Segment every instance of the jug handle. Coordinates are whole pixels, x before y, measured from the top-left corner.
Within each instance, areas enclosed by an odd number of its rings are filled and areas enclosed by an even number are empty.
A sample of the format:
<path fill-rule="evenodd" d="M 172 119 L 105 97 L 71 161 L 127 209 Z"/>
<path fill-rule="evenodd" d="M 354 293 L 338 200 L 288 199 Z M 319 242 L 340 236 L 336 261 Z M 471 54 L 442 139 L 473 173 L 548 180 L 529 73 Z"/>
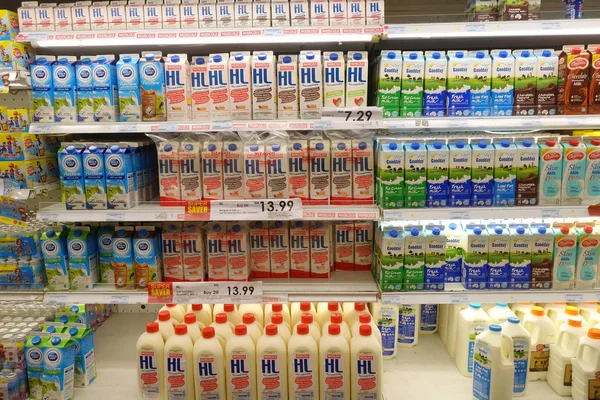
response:
<path fill-rule="evenodd" d="M 508 349 L 509 355 L 508 360 L 510 364 L 514 364 L 514 343 L 511 337 L 505 334 L 502 334 L 502 341 L 506 342 L 506 348 Z"/>

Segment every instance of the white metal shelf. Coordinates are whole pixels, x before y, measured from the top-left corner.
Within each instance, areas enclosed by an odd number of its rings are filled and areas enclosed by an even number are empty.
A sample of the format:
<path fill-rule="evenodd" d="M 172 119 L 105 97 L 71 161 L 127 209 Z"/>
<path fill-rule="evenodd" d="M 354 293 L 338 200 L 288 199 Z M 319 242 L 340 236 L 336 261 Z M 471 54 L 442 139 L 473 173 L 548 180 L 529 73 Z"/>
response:
<path fill-rule="evenodd" d="M 43 301 L 45 292 L 42 290 L 11 290 L 9 291 L 4 291 L 0 292 L 0 301 L 26 301 L 39 302 Z"/>
<path fill-rule="evenodd" d="M 30 75 L 29 71 L 0 70 L 0 75 L 8 74 L 9 87 L 4 86 L 0 86 L 0 93 L 6 93 L 13 90 L 31 90 L 31 84 Z"/>
<path fill-rule="evenodd" d="M 43 198 L 47 197 L 49 192 L 60 189 L 60 182 L 53 182 L 51 183 L 43 184 L 35 187 L 31 189 L 21 189 L 17 191 L 13 197 L 18 200 L 23 200 L 39 198 Z"/>

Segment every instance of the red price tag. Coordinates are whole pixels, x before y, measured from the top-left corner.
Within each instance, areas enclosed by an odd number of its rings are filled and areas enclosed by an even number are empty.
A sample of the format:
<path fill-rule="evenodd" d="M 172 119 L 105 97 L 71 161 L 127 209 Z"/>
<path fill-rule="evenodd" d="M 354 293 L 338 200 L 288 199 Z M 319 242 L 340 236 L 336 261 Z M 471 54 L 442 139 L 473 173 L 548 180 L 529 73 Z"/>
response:
<path fill-rule="evenodd" d="M 211 202 L 206 200 L 198 200 L 196 201 L 188 201 L 185 208 L 185 220 L 196 221 L 209 221 L 210 219 Z"/>
<path fill-rule="evenodd" d="M 153 282 L 148 284 L 148 303 L 160 304 L 164 304 L 173 303 L 173 284 L 169 282 Z"/>

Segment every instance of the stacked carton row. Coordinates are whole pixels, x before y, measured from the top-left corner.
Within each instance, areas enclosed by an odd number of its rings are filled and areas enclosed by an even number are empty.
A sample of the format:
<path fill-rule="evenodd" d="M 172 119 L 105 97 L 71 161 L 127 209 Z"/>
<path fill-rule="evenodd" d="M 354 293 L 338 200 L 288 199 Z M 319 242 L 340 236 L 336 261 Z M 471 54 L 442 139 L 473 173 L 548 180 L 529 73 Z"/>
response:
<path fill-rule="evenodd" d="M 468 0 L 466 8 L 467 18 L 470 21 L 475 21 L 479 22 L 504 20 L 505 21 L 514 21 L 537 20 L 541 19 L 541 10 L 542 0 Z"/>

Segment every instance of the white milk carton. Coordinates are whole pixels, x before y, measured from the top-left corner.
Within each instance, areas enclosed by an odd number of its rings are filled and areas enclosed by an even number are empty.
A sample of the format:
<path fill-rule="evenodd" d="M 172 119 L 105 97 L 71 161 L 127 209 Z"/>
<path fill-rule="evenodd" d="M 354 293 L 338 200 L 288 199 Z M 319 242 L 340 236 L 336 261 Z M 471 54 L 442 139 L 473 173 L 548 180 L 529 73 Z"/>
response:
<path fill-rule="evenodd" d="M 230 96 L 229 73 L 228 69 L 229 55 L 225 53 L 222 54 L 211 54 L 209 57 L 208 70 L 209 92 L 210 103 L 209 104 L 209 111 L 211 116 L 211 120 L 215 121 L 222 120 L 231 120 Z"/>
<path fill-rule="evenodd" d="M 234 24 L 235 19 L 234 14 L 234 5 L 233 1 L 229 2 L 219 2 L 216 6 L 216 13 L 217 11 L 216 17 L 217 27 L 222 28 L 230 28 L 234 27 L 235 23 Z"/>
<path fill-rule="evenodd" d="M 223 146 L 223 180 L 224 200 L 235 200 L 244 199 L 245 193 L 244 183 L 243 162 L 242 152 L 243 150 L 243 143 L 240 141 L 224 141 Z"/>
<path fill-rule="evenodd" d="M 348 139 L 331 140 L 331 205 L 345 205 L 352 204 L 353 186 L 353 169 L 354 165 L 352 155 L 352 141 Z"/>
<path fill-rule="evenodd" d="M 594 289 L 597 287 L 598 263 L 600 248 L 600 233 L 597 226 L 585 224 L 578 224 L 577 228 L 578 236 L 577 264 L 576 269 L 575 288 L 580 289 Z"/>
<path fill-rule="evenodd" d="M 59 6 L 54 8 L 54 15 L 55 31 L 72 31 L 73 29 L 72 17 L 71 12 L 71 8 L 72 4 L 60 4 Z"/>
<path fill-rule="evenodd" d="M 564 154 L 563 159 L 563 180 L 561 196 L 561 205 L 581 205 L 584 197 L 585 178 L 587 159 L 586 154 L 587 150 L 585 144 L 576 139 L 572 139 L 567 143 L 563 143 Z"/>
<path fill-rule="evenodd" d="M 344 25 L 348 25 L 348 13 L 347 6 L 348 8 L 347 0 L 329 0 L 329 11 L 330 25 L 333 26 Z"/>
<path fill-rule="evenodd" d="M 250 2 L 236 2 L 234 7 L 234 11 L 235 27 L 251 27 L 253 23 L 253 4 Z"/>
<path fill-rule="evenodd" d="M 278 112 L 278 118 L 282 120 L 295 120 L 299 118 L 298 83 L 298 55 L 279 55 L 277 65 L 277 90 Z"/>
<path fill-rule="evenodd" d="M 328 0 L 310 0 L 310 25 L 315 26 L 329 26 L 329 11 Z"/>
<path fill-rule="evenodd" d="M 272 199 L 288 199 L 290 195 L 288 179 L 288 174 L 289 168 L 288 164 L 289 158 L 287 141 L 281 141 L 269 142 L 266 146 L 266 152 L 267 184 L 267 198 Z"/>
<path fill-rule="evenodd" d="M 354 270 L 359 271 L 371 271 L 373 264 L 373 251 L 374 229 L 373 221 L 356 221 L 354 224 L 354 245 L 355 249 L 354 260 Z"/>
<path fill-rule="evenodd" d="M 187 54 L 170 54 L 165 57 L 165 95 L 167 103 L 166 111 L 168 121 L 187 121 L 191 120 L 191 90 L 189 77 L 190 75 Z"/>
<path fill-rule="evenodd" d="M 374 155 L 373 142 L 370 140 L 360 140 L 352 139 L 352 146 L 353 170 L 353 204 L 362 204 L 369 205 L 374 204 L 374 193 L 375 189 L 374 172 Z"/>
<path fill-rule="evenodd" d="M 322 71 L 321 52 L 318 50 L 314 51 L 302 51 L 300 57 L 299 71 L 300 81 L 300 119 L 320 119 L 323 105 L 323 92 Z"/>
<path fill-rule="evenodd" d="M 249 238 L 247 226 L 237 223 L 227 223 L 227 245 L 228 258 L 229 280 L 234 281 L 248 281 L 250 276 L 249 264 Z"/>
<path fill-rule="evenodd" d="M 160 189 L 160 201 L 162 206 L 174 206 L 179 205 L 181 199 L 180 172 L 179 150 L 180 143 L 175 141 L 161 141 L 158 146 L 159 185 Z"/>
<path fill-rule="evenodd" d="M 197 0 L 184 0 L 180 6 L 180 10 L 181 28 L 186 29 L 199 28 L 199 9 Z"/>
<path fill-rule="evenodd" d="M 74 31 L 91 30 L 90 19 L 90 11 L 91 1 L 77 1 L 74 6 L 71 7 L 71 13 L 72 17 L 73 29 Z"/>
<path fill-rule="evenodd" d="M 99 55 L 95 62 L 91 64 L 92 70 L 92 75 L 93 93 L 92 91 L 94 119 L 97 122 L 114 122 L 120 120 L 120 114 L 118 92 L 118 86 L 116 68 L 116 62 L 113 55 L 107 55 L 105 56 Z"/>
<path fill-rule="evenodd" d="M 272 26 L 290 26 L 290 5 L 289 1 L 273 0 L 271 4 L 271 18 Z"/>
<path fill-rule="evenodd" d="M 123 0 L 113 0 L 107 8 L 109 30 L 123 30 L 127 28 L 126 9 L 127 1 Z"/>
<path fill-rule="evenodd" d="M 37 23 L 37 16 L 36 9 L 39 5 L 39 1 L 23 1 L 17 11 L 19 18 L 19 27 L 20 31 L 25 32 L 33 32 L 38 30 Z"/>
<path fill-rule="evenodd" d="M 509 50 L 492 50 L 491 54 L 492 58 L 492 79 L 491 83 L 492 109 L 492 115 L 497 116 L 513 116 L 515 77 L 515 59 Z"/>
<path fill-rule="evenodd" d="M 55 3 L 45 3 L 40 6 L 36 8 L 38 29 L 42 31 L 56 31 L 55 22 L 54 8 L 58 5 Z"/>
<path fill-rule="evenodd" d="M 246 199 L 265 199 L 267 194 L 266 183 L 266 170 L 265 147 L 263 144 L 247 143 L 244 148 L 244 168 L 245 180 L 244 184 L 245 196 Z"/>
<path fill-rule="evenodd" d="M 472 77 L 470 85 L 471 101 L 471 115 L 477 117 L 490 115 L 491 103 L 491 90 L 492 68 L 492 60 L 487 51 L 478 51 L 474 52 L 470 52 L 469 56 L 474 58 L 474 62 L 472 64 L 470 73 Z"/>
<path fill-rule="evenodd" d="M 319 221 L 310 223 L 310 278 L 330 278 L 331 260 L 331 231 L 329 225 L 323 222 Z"/>
<path fill-rule="evenodd" d="M 570 224 L 555 224 L 554 227 L 555 236 L 554 245 L 553 270 L 554 271 L 552 288 L 556 290 L 570 290 L 575 288 L 577 259 L 577 252 L 578 236 L 575 228 Z"/>
<path fill-rule="evenodd" d="M 231 52 L 229 60 L 229 75 L 230 97 L 231 118 L 235 120 L 248 120 L 252 119 L 251 89 L 251 60 L 249 52 Z"/>
<path fill-rule="evenodd" d="M 290 224 L 289 234 L 290 248 L 290 259 L 291 263 L 290 268 L 290 278 L 310 278 L 310 244 L 309 223 L 305 221 L 291 221 Z"/>
<path fill-rule="evenodd" d="M 215 140 L 208 140 L 203 143 L 203 147 L 201 156 L 202 162 L 202 173 L 203 195 L 203 199 L 208 200 L 220 200 L 224 199 L 224 189 L 223 184 L 224 180 L 223 175 L 223 145 L 221 141 Z"/>
<path fill-rule="evenodd" d="M 368 72 L 368 52 L 360 52 L 350 51 L 348 53 L 347 70 L 346 93 L 346 99 L 345 103 L 347 107 L 359 107 L 367 105 L 368 85 L 368 81 L 369 77 Z"/>
<path fill-rule="evenodd" d="M 310 25 L 309 10 L 309 0 L 291 0 L 290 4 L 291 26 L 306 26 Z"/>
<path fill-rule="evenodd" d="M 165 3 L 162 8 L 163 29 L 177 29 L 181 28 L 181 16 L 180 12 L 181 6 L 181 0 L 165 0 Z"/>
<path fill-rule="evenodd" d="M 365 0 L 348 0 L 348 25 L 365 25 L 366 17 Z"/>
<path fill-rule="evenodd" d="M 354 222 L 350 221 L 348 222 L 339 222 L 334 225 L 334 242 L 335 246 L 334 263 L 335 270 L 340 271 L 344 270 L 347 271 L 354 271 L 354 257 L 355 253 L 354 240 Z"/>
<path fill-rule="evenodd" d="M 271 278 L 290 278 L 290 239 L 289 226 L 287 221 L 271 221 L 269 229 L 269 239 L 271 268 Z"/>
<path fill-rule="evenodd" d="M 205 242 L 201 225 L 196 223 L 186 223 L 183 227 L 181 235 L 183 257 L 184 281 L 204 281 L 205 267 L 204 261 L 206 252 L 204 246 Z"/>
<path fill-rule="evenodd" d="M 140 30 L 144 29 L 144 23 L 145 19 L 144 15 L 145 0 L 129 0 L 128 4 L 125 9 L 126 15 L 126 26 L 128 30 Z"/>
<path fill-rule="evenodd" d="M 117 77 L 118 93 L 120 108 L 120 122 L 138 122 L 142 120 L 142 106 L 140 86 L 139 61 L 139 54 L 121 54 L 117 63 L 116 69 Z"/>
<path fill-rule="evenodd" d="M 180 143 L 179 154 L 180 176 L 180 181 L 181 201 L 187 201 L 198 200 L 202 199 L 202 187 L 201 164 L 201 159 L 200 155 L 202 148 L 200 141 L 186 139 Z"/>
<path fill-rule="evenodd" d="M 471 72 L 472 59 L 462 51 L 453 51 L 448 53 L 449 61 L 447 83 L 447 112 L 448 116 L 469 116 L 471 112 L 471 89 L 470 82 L 472 77 Z"/>
<path fill-rule="evenodd" d="M 206 235 L 207 273 L 208 281 L 226 281 L 229 279 L 228 264 L 228 242 L 227 227 L 226 223 L 211 223 L 207 228 Z"/>
<path fill-rule="evenodd" d="M 272 51 L 253 52 L 252 63 L 252 119 L 257 120 L 270 120 L 277 119 L 277 94 L 276 71 L 276 61 Z"/>
<path fill-rule="evenodd" d="M 446 90 L 448 67 L 448 60 L 444 52 L 428 51 L 426 55 L 424 82 L 424 88 L 423 111 L 425 116 L 445 116 L 446 112 L 447 90 Z"/>
<path fill-rule="evenodd" d="M 199 21 L 198 23 L 200 28 L 217 28 L 217 6 L 214 1 L 210 3 L 206 3 L 205 4 L 203 0 L 199 5 Z"/>
<path fill-rule="evenodd" d="M 366 24 L 369 25 L 380 25 L 378 26 L 384 25 L 385 20 L 384 16 L 385 12 L 385 0 L 366 0 Z"/>
<path fill-rule="evenodd" d="M 208 57 L 193 57 L 190 67 L 191 95 L 191 112 L 192 120 L 197 121 L 210 121 L 210 116 L 209 105 L 210 101 L 209 92 L 210 92 L 208 74 L 208 65 L 207 61 Z"/>
<path fill-rule="evenodd" d="M 540 206 L 557 205 L 561 205 L 561 195 L 563 180 L 563 148 L 561 144 L 549 139 L 542 143 L 539 143 L 540 151 L 538 202 Z"/>
<path fill-rule="evenodd" d="M 163 29 L 163 16 L 162 12 L 163 4 L 163 0 L 147 0 L 144 9 L 144 27 L 146 30 L 157 29 Z"/>
<path fill-rule="evenodd" d="M 250 277 L 254 279 L 269 278 L 271 277 L 270 255 L 269 246 L 269 233 L 268 222 L 256 221 L 251 221 L 249 225 L 250 257 Z"/>
<path fill-rule="evenodd" d="M 531 50 L 512 50 L 515 57 L 515 104 L 514 111 L 515 115 L 526 116 L 537 115 L 537 95 L 536 95 L 538 59 Z"/>
<path fill-rule="evenodd" d="M 108 1 L 101 1 L 99 2 L 95 2 L 90 6 L 89 10 L 91 19 L 90 22 L 92 30 L 109 30 L 108 19 L 108 10 L 107 8 L 110 2 Z"/>
<path fill-rule="evenodd" d="M 338 107 L 342 108 L 346 106 L 346 76 L 345 61 L 343 52 L 324 52 L 323 57 L 323 107 Z"/>
<path fill-rule="evenodd" d="M 309 141 L 310 179 L 309 186 L 310 199 L 307 204 L 314 205 L 326 205 L 330 203 L 331 189 L 331 153 L 329 140 L 314 139 Z"/>
<path fill-rule="evenodd" d="M 295 139 L 290 141 L 289 154 L 289 184 L 290 198 L 300 198 L 304 204 L 310 198 L 309 181 L 309 171 L 310 165 L 308 140 L 297 140 Z"/>
<path fill-rule="evenodd" d="M 271 25 L 271 5 L 267 2 L 254 2 L 252 11 L 253 15 L 252 26 L 260 26 L 265 27 L 263 26 L 270 27 Z"/>

